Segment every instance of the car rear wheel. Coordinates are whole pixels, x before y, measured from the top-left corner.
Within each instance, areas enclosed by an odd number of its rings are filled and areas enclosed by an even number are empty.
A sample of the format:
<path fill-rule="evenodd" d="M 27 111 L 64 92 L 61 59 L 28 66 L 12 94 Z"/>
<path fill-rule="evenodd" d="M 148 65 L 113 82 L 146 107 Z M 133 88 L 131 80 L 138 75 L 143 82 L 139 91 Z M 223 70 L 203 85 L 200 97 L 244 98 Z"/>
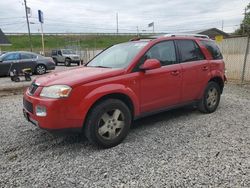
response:
<path fill-rule="evenodd" d="M 37 65 L 37 67 L 35 69 L 35 73 L 39 75 L 45 74 L 46 72 L 46 66 L 41 64 L 42 65 Z"/>
<path fill-rule="evenodd" d="M 203 96 L 199 103 L 198 108 L 201 112 L 206 113 L 210 113 L 214 112 L 217 108 L 219 104 L 220 100 L 221 91 L 219 86 L 216 82 L 210 81 L 212 82 L 209 82 L 206 88 Z"/>
<path fill-rule="evenodd" d="M 99 146 L 106 148 L 113 147 L 121 143 L 127 135 L 129 131 L 131 122 L 131 113 L 129 109 L 122 101 L 115 99 L 109 99 L 104 101 L 93 107 L 89 115 L 85 124 L 84 131 L 86 136 L 90 142 Z"/>

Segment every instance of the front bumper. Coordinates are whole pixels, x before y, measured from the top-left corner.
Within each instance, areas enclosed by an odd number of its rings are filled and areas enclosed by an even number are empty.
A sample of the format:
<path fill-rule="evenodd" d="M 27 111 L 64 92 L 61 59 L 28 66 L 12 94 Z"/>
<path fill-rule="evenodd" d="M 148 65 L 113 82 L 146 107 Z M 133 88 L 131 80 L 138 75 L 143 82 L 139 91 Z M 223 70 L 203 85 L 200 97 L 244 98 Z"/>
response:
<path fill-rule="evenodd" d="M 47 70 L 55 70 L 55 66 L 56 68 L 55 64 L 50 63 L 52 64 L 47 64 L 46 66 Z"/>
<path fill-rule="evenodd" d="M 71 61 L 69 62 L 74 63 L 80 63 L 80 59 L 71 59 Z"/>
<path fill-rule="evenodd" d="M 50 130 L 72 129 L 81 129 L 83 124 L 83 120 L 82 119 L 70 118 L 73 117 L 73 116 L 68 109 L 70 108 L 68 99 L 49 99 L 41 98 L 38 96 L 30 96 L 27 91 L 26 91 L 23 98 L 23 112 L 24 116 L 28 121 L 37 126 L 43 129 Z M 41 117 L 36 115 L 36 106 L 42 106 L 46 108 L 47 114 L 45 117 Z"/>

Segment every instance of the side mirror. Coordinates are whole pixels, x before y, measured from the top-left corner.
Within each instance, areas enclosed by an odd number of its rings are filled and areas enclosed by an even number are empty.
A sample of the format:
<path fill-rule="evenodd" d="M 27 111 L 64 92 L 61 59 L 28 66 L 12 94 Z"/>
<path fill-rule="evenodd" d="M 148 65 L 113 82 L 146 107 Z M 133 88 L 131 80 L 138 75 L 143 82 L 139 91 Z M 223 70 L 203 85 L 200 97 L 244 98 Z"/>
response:
<path fill-rule="evenodd" d="M 150 70 L 160 68 L 161 66 L 161 64 L 159 60 L 155 59 L 148 59 L 144 62 L 145 63 L 140 66 L 140 70 L 147 71 L 145 70 Z"/>

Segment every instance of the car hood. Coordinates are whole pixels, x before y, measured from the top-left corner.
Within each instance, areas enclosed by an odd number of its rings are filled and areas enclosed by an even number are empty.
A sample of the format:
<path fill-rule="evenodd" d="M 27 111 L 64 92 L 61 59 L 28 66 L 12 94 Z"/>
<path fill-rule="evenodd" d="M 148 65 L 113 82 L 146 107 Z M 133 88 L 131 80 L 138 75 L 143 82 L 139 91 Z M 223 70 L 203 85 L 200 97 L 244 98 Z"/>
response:
<path fill-rule="evenodd" d="M 80 68 L 75 68 L 68 70 L 67 70 L 51 73 L 47 75 L 36 78 L 35 83 L 41 86 L 62 85 L 67 85 L 73 87 L 94 81 L 101 80 L 107 78 L 116 76 L 120 75 L 124 73 L 124 69 L 101 68 L 93 67 L 82 67 Z"/>

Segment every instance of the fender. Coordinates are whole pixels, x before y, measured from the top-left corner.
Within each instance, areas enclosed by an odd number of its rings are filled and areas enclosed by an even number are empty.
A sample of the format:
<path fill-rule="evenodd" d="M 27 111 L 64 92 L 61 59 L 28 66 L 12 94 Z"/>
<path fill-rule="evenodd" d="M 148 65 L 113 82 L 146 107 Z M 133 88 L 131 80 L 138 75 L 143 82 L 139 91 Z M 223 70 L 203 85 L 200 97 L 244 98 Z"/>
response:
<path fill-rule="evenodd" d="M 91 90 L 91 92 L 87 94 L 81 102 L 80 107 L 80 111 L 82 112 L 82 116 L 85 122 L 85 118 L 90 109 L 95 103 L 97 101 L 103 97 L 110 94 L 123 94 L 129 97 L 133 104 L 134 110 L 134 114 L 135 116 L 139 114 L 139 100 L 138 98 L 132 89 L 121 84 L 106 84 L 108 85 L 101 86 L 93 90 Z"/>
<path fill-rule="evenodd" d="M 209 76 L 207 82 L 207 83 L 212 79 L 216 77 L 218 77 L 222 79 L 224 83 L 224 80 L 225 82 L 224 75 L 221 71 L 217 70 L 213 70 L 208 74 Z M 199 97 L 198 96 L 199 99 L 202 98 L 203 95 L 206 87 L 206 86 L 205 84 L 201 91 Z"/>
<path fill-rule="evenodd" d="M 224 81 L 225 81 L 224 76 L 224 75 L 221 71 L 217 70 L 212 70 L 211 73 L 211 79 L 215 77 L 219 77 Z"/>

